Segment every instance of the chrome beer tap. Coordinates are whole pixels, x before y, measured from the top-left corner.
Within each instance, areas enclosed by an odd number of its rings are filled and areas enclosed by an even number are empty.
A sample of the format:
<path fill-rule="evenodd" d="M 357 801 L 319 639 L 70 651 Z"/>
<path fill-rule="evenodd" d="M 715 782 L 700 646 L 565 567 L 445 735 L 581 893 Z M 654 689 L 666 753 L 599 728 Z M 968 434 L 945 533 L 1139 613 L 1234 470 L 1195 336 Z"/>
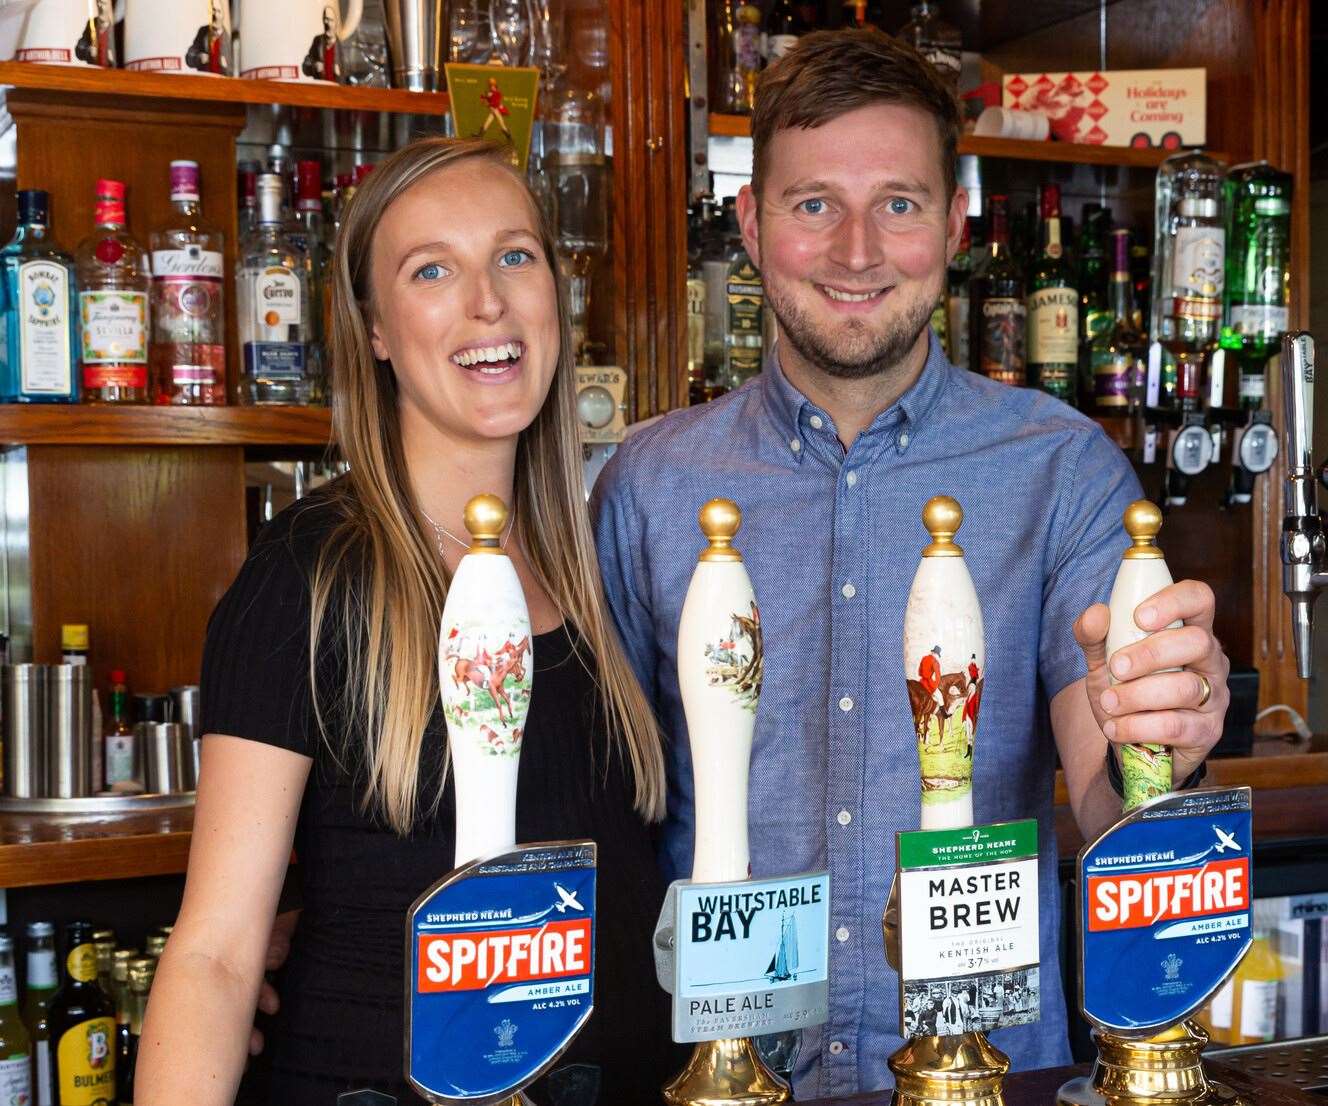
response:
<path fill-rule="evenodd" d="M 1312 619 L 1314 602 L 1320 590 L 1328 585 L 1328 550 L 1322 517 L 1318 509 L 1316 482 L 1322 477 L 1312 459 L 1312 422 L 1314 371 L 1314 342 L 1309 332 L 1290 332 L 1283 337 L 1281 364 L 1285 407 L 1284 436 L 1287 454 L 1287 469 L 1281 550 L 1283 565 L 1283 591 L 1291 602 L 1293 638 L 1300 678 L 1309 679 L 1312 667 Z"/>

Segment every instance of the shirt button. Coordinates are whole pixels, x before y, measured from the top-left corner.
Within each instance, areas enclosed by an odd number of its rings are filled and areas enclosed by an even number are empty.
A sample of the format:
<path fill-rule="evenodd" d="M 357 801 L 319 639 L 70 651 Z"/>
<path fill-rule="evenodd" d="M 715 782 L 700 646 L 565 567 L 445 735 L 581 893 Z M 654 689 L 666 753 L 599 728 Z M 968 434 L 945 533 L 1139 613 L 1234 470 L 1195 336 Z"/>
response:
<path fill-rule="evenodd" d="M 812 415 L 809 419 L 809 423 L 813 429 L 820 430 L 823 426 L 823 420 L 817 415 Z"/>
<path fill-rule="evenodd" d="M 842 943 L 847 942 L 850 936 L 849 928 L 842 926 L 837 928 L 835 935 L 837 940 Z"/>
<path fill-rule="evenodd" d="M 899 435 L 899 448 L 904 449 L 909 445 L 909 436 L 906 432 Z"/>
<path fill-rule="evenodd" d="M 856 594 L 856 588 L 850 583 L 845 583 L 841 589 L 841 594 L 847 599 L 852 599 Z"/>
<path fill-rule="evenodd" d="M 846 809 L 841 809 L 837 816 L 838 823 L 842 826 L 848 826 L 852 820 L 852 814 Z"/>
<path fill-rule="evenodd" d="M 851 471 L 846 474 L 846 485 L 853 488 L 856 484 L 858 478 L 856 472 Z"/>
<path fill-rule="evenodd" d="M 801 443 L 797 438 L 790 440 L 790 447 L 792 451 L 796 453 L 800 451 L 801 447 Z"/>
<path fill-rule="evenodd" d="M 853 709 L 854 703 L 853 699 L 849 696 L 845 696 L 840 699 L 838 705 L 842 712 L 849 712 Z"/>
<path fill-rule="evenodd" d="M 838 1055 L 843 1052 L 845 1045 L 836 1039 L 835 1041 L 831 1041 L 828 1047 L 829 1051 L 832 1055 Z"/>

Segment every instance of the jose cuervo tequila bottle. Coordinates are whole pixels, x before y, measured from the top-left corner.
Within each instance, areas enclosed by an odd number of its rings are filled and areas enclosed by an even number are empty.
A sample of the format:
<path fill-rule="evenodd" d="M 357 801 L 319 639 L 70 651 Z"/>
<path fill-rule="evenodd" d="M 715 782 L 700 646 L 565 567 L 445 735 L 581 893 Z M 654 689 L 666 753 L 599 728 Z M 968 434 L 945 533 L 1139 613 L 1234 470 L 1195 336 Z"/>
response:
<path fill-rule="evenodd" d="M 305 404 L 310 400 L 310 382 L 307 365 L 308 315 L 310 311 L 304 253 L 288 234 L 282 214 L 283 182 L 276 174 L 262 174 L 257 182 L 258 212 L 256 228 L 241 243 L 241 264 L 238 276 L 239 330 L 243 356 L 242 402 L 253 404 Z"/>
<path fill-rule="evenodd" d="M 17 193 L 18 225 L 12 240 L 0 250 L 0 354 L 5 358 L 0 370 L 0 402 L 72 402 L 78 398 L 77 366 L 77 309 L 73 259 L 59 248 L 48 228 L 49 196 L 44 190 L 21 190 Z"/>

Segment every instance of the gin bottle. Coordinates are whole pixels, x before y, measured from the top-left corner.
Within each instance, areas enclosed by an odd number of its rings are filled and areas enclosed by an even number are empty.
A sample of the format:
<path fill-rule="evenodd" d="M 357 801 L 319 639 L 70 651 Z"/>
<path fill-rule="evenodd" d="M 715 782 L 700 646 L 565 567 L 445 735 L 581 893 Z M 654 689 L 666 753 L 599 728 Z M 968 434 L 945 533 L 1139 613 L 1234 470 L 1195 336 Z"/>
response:
<path fill-rule="evenodd" d="M 329 311 L 330 286 L 328 280 L 330 253 L 326 239 L 322 192 L 322 166 L 318 160 L 300 160 L 297 167 L 296 228 L 292 235 L 296 244 L 303 249 L 309 304 L 307 364 L 311 383 L 311 402 L 325 403 L 327 399 L 327 381 L 325 321 Z"/>
<path fill-rule="evenodd" d="M 238 322 L 242 353 L 241 401 L 248 404 L 308 404 L 311 388 L 307 365 L 308 320 L 309 306 L 304 253 L 287 233 L 282 208 L 284 185 L 279 175 L 264 173 L 258 179 L 258 222 L 242 243 L 238 287 Z"/>
<path fill-rule="evenodd" d="M 152 377 L 155 403 L 184 405 L 220 405 L 226 403 L 226 381 L 223 235 L 202 223 L 197 162 L 173 161 L 169 167 L 173 214 L 166 226 L 150 234 L 152 266 Z"/>
<path fill-rule="evenodd" d="M 41 190 L 21 190 L 17 193 L 18 225 L 12 240 L 0 250 L 0 322 L 3 333 L 0 349 L 5 361 L 0 369 L 0 402 L 72 402 L 77 400 L 76 353 L 78 340 L 76 291 L 73 259 L 59 248 L 49 230 L 49 194 Z"/>
<path fill-rule="evenodd" d="M 151 280 L 147 252 L 126 229 L 125 186 L 122 181 L 103 179 L 97 182 L 94 231 L 77 247 L 76 264 L 79 298 L 83 400 L 92 403 L 145 403 L 148 399 L 148 306 Z"/>

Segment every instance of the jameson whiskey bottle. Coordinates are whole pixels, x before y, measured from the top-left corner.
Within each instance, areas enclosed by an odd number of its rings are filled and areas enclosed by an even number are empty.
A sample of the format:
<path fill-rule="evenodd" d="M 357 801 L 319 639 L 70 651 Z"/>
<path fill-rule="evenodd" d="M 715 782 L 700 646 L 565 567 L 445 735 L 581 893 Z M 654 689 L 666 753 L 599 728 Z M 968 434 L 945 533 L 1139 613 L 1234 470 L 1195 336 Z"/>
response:
<path fill-rule="evenodd" d="M 1142 365 L 1147 343 L 1134 324 L 1133 287 L 1130 270 L 1130 232 L 1122 227 L 1111 232 L 1113 260 L 1109 296 L 1112 319 L 1112 326 L 1094 337 L 1089 354 L 1093 385 L 1091 410 L 1104 414 L 1124 414 L 1141 402 Z"/>
<path fill-rule="evenodd" d="M 53 1086 L 49 1020 L 49 1005 L 58 985 L 59 979 L 54 942 L 54 925 L 48 921 L 31 922 L 26 928 L 27 946 L 26 992 L 23 1013 L 34 1053 L 35 1106 L 55 1106 L 56 1100 Z"/>
<path fill-rule="evenodd" d="M 7 1106 L 28 1106 L 32 1101 L 32 1051 L 29 1035 L 19 1014 L 12 939 L 0 934 L 0 1102 Z"/>
<path fill-rule="evenodd" d="M 1073 282 L 1073 269 L 1063 246 L 1059 187 L 1053 184 L 1041 185 L 1040 198 L 1042 231 L 1040 252 L 1032 265 L 1027 317 L 1030 383 L 1066 402 L 1073 402 L 1079 346 L 1078 312 L 1081 300 Z"/>
<path fill-rule="evenodd" d="M 1025 285 L 1022 274 L 1010 254 L 1007 199 L 1003 194 L 990 197 L 988 245 L 970 283 L 970 365 L 973 370 L 1001 382 L 1022 387 L 1026 382 L 1025 340 L 1026 320 Z"/>
<path fill-rule="evenodd" d="M 113 1002 L 97 983 L 97 961 L 91 922 L 71 922 L 66 928 L 66 959 L 67 979 L 52 998 L 49 1013 L 53 1065 L 53 1082 L 59 1106 L 102 1106 L 116 1099 L 115 1044 L 115 1014 Z"/>

